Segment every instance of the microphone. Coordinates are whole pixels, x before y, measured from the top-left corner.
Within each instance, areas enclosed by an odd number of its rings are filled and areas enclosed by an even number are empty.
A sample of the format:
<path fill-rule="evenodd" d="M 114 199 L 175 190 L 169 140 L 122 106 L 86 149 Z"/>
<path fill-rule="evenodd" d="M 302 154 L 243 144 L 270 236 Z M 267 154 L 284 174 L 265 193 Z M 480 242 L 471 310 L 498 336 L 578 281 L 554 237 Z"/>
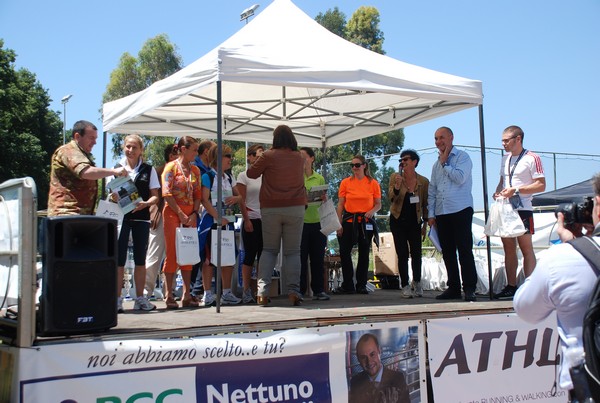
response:
<path fill-rule="evenodd" d="M 402 176 L 403 174 L 403 168 L 402 164 L 400 164 L 399 169 L 399 175 Z"/>

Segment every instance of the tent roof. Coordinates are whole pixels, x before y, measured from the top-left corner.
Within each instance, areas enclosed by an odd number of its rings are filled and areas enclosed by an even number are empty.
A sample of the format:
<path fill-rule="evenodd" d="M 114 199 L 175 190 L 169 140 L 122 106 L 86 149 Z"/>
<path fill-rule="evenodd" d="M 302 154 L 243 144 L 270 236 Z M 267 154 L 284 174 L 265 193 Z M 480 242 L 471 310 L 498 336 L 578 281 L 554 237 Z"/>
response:
<path fill-rule="evenodd" d="M 588 178 L 588 180 L 551 191 L 539 194 L 533 196 L 532 201 L 533 206 L 555 206 L 561 203 L 580 202 L 586 197 L 593 197 L 594 195 L 592 180 Z"/>
<path fill-rule="evenodd" d="M 330 32 L 299 9 L 289 0 L 274 0 L 267 8 L 235 34 L 208 53 L 188 66 L 142 91 L 103 105 L 104 130 L 116 133 L 137 133 L 147 135 L 217 137 L 217 82 L 221 81 L 222 139 L 271 143 L 273 128 L 280 124 L 286 124 L 293 128 L 299 144 L 316 147 L 336 145 L 396 129 L 482 104 L 482 86 L 480 81 L 458 77 L 408 64 L 368 50 L 347 41 Z"/>

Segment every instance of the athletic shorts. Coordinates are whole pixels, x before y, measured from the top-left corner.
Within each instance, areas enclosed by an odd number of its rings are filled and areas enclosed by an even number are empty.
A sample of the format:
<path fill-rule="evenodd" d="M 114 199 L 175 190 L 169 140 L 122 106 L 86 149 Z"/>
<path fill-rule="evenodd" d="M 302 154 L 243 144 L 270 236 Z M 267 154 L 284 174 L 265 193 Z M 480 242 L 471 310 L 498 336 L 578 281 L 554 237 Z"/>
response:
<path fill-rule="evenodd" d="M 534 228 L 533 211 L 525 210 L 517 210 L 518 213 L 523 223 L 526 230 L 526 234 L 531 234 L 532 236 L 535 232 Z"/>

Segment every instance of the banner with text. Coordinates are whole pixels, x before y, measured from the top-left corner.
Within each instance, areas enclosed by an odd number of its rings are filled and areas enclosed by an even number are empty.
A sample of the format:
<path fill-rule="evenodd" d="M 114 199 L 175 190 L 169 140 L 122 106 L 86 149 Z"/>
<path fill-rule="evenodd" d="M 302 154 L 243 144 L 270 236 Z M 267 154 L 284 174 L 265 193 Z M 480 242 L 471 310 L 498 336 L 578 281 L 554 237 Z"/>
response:
<path fill-rule="evenodd" d="M 69 402 L 123 403 L 135 401 L 160 402 L 205 402 L 209 403 L 240 402 L 349 402 L 349 385 L 377 365 L 360 359 L 357 343 L 363 334 L 370 333 L 363 340 L 374 337 L 378 340 L 379 361 L 386 369 L 385 374 L 395 374 L 394 380 L 404 380 L 400 386 L 390 384 L 384 391 L 390 396 L 401 392 L 410 398 L 410 402 L 426 401 L 425 364 L 423 323 L 414 320 L 381 324 L 349 325 L 281 331 L 198 337 L 183 339 L 131 340 L 59 344 L 39 346 L 35 349 L 19 349 L 18 382 L 18 402 L 38 402 L 42 401 Z M 382 384 L 378 393 L 384 393 Z"/>
<path fill-rule="evenodd" d="M 524 401 L 564 402 L 568 401 L 568 393 L 559 388 L 554 396 L 552 390 L 557 372 L 555 365 L 561 361 L 557 350 L 558 336 L 556 328 L 556 316 L 552 315 L 542 322 L 534 325 L 524 322 L 515 313 L 427 320 L 429 364 L 435 401 L 452 402 L 487 403 L 526 402 Z"/>

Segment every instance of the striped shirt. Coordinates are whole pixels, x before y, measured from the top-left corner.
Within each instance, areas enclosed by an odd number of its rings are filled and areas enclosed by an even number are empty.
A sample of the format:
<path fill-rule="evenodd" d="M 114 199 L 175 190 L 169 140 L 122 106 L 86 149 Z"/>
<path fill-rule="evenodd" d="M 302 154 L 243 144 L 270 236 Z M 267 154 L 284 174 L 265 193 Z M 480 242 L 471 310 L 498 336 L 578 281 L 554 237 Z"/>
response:
<path fill-rule="evenodd" d="M 436 216 L 454 213 L 461 211 L 469 207 L 473 208 L 472 185 L 472 162 L 468 154 L 464 151 L 460 150 L 453 146 L 447 161 L 446 166 L 442 166 L 438 159 L 434 164 L 432 170 L 431 179 L 428 191 L 428 214 L 429 218 L 435 218 Z"/>

